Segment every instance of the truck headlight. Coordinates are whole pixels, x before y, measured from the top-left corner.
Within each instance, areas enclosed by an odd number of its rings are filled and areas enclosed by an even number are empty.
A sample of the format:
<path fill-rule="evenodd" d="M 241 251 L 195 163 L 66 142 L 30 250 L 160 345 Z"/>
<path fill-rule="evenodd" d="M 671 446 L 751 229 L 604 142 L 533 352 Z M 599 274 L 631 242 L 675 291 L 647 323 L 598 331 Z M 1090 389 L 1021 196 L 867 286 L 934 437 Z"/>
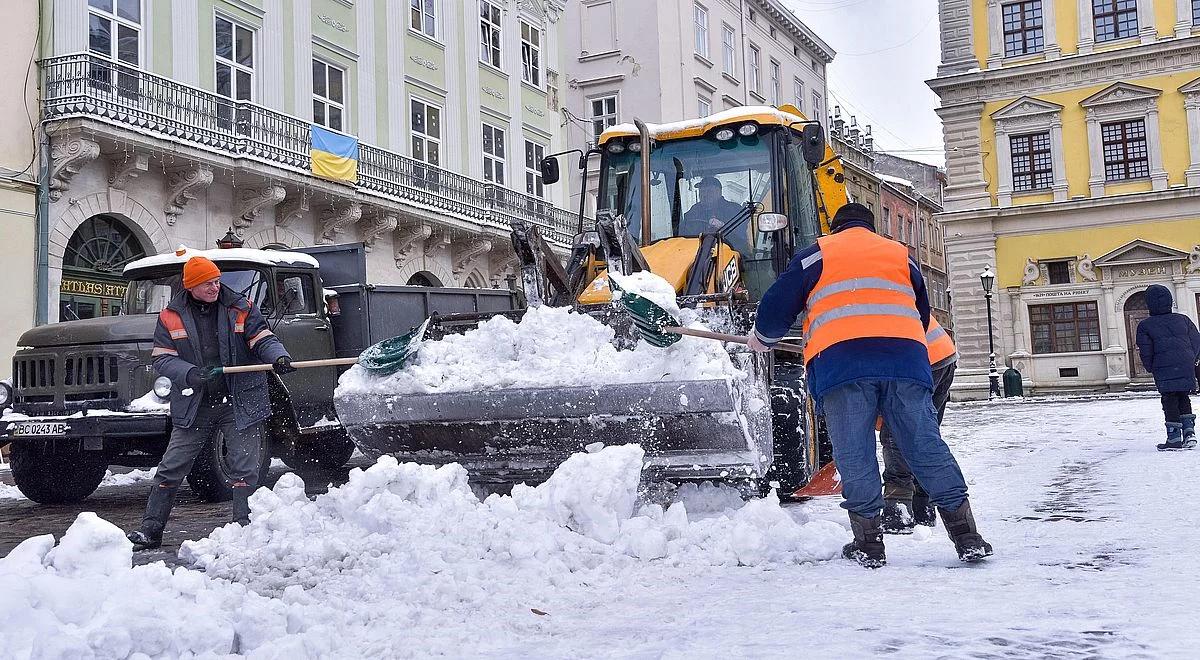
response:
<path fill-rule="evenodd" d="M 12 394 L 13 392 L 11 387 L 6 381 L 0 381 L 0 410 L 10 405 L 12 401 Z"/>
<path fill-rule="evenodd" d="M 167 399 L 171 393 L 172 385 L 170 379 L 164 376 L 160 376 L 154 381 L 153 388 L 154 394 L 161 399 Z"/>

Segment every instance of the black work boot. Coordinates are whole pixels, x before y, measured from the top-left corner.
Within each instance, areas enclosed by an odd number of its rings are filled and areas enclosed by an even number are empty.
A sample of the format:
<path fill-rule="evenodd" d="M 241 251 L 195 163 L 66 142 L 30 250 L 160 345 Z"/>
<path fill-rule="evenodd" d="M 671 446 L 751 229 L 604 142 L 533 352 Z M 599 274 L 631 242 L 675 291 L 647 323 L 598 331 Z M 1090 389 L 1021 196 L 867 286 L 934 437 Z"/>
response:
<path fill-rule="evenodd" d="M 133 545 L 133 551 L 155 549 L 161 546 L 163 530 L 169 517 L 178 488 L 167 486 L 152 485 L 149 495 L 146 510 L 141 524 L 138 529 L 127 534 L 127 538 Z"/>
<path fill-rule="evenodd" d="M 880 525 L 883 533 L 901 535 L 912 534 L 915 527 L 914 518 L 912 514 L 911 503 L 906 501 L 885 499 L 884 507 L 880 516 Z"/>
<path fill-rule="evenodd" d="M 233 497 L 232 502 L 232 521 L 243 526 L 248 526 L 250 522 L 249 516 L 250 510 L 248 499 L 255 489 L 244 482 L 240 482 L 232 486 Z"/>
<path fill-rule="evenodd" d="M 931 527 L 935 526 L 936 520 L 936 509 L 928 498 L 927 494 L 921 492 L 913 494 L 912 505 L 912 513 L 915 524 Z"/>
<path fill-rule="evenodd" d="M 880 515 L 873 518 L 866 518 L 854 513 L 849 513 L 854 540 L 843 547 L 842 556 L 855 561 L 866 568 L 880 568 L 886 564 L 885 551 L 880 523 Z"/>
<path fill-rule="evenodd" d="M 964 499 L 958 510 L 950 511 L 942 507 L 938 507 L 941 516 L 949 536 L 954 543 L 960 560 L 964 562 L 975 562 L 993 554 L 993 547 L 986 542 L 978 532 L 968 499 Z"/>

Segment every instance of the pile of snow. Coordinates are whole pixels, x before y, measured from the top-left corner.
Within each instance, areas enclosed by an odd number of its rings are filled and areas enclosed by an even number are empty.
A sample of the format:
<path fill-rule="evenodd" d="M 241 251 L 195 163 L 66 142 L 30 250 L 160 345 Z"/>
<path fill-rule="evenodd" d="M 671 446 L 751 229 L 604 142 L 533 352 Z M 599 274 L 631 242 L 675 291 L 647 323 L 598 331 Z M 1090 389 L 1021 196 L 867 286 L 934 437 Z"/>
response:
<path fill-rule="evenodd" d="M 503 316 L 494 317 L 470 332 L 422 343 L 416 357 L 400 372 L 386 377 L 377 377 L 356 364 L 340 378 L 336 395 L 454 392 L 496 389 L 602 385 L 643 382 L 740 378 L 721 342 L 687 337 L 667 348 L 658 348 L 642 342 L 633 350 L 619 351 L 613 346 L 614 330 L 588 315 L 575 313 L 566 308 L 539 307 L 528 310 L 518 324 Z"/>
<path fill-rule="evenodd" d="M 170 409 L 169 401 L 161 398 L 156 395 L 154 391 L 150 391 L 142 396 L 134 400 L 126 407 L 126 411 L 132 413 L 169 413 Z"/>
<path fill-rule="evenodd" d="M 545 483 L 481 501 L 470 490 L 463 467 L 401 464 L 386 456 L 367 470 L 354 469 L 347 484 L 309 501 L 300 478 L 290 474 L 252 496 L 250 526 L 225 525 L 203 540 L 186 543 L 180 554 L 205 572 L 154 564 L 130 569 L 130 547 L 117 528 L 83 513 L 54 551 L 51 537 L 29 539 L 0 562 L 0 615 L 6 623 L 0 657 L 123 657 L 132 651 L 155 655 L 267 653 L 269 657 L 384 657 L 470 654 L 517 655 L 530 636 L 552 633 L 537 615 L 547 611 L 567 615 L 595 596 L 598 585 L 624 585 L 641 571 L 700 571 L 713 566 L 785 566 L 835 558 L 846 533 L 841 525 L 786 513 L 772 497 L 701 519 L 691 520 L 685 504 L 639 506 L 638 489 L 644 454 L 631 444 L 573 456 Z"/>

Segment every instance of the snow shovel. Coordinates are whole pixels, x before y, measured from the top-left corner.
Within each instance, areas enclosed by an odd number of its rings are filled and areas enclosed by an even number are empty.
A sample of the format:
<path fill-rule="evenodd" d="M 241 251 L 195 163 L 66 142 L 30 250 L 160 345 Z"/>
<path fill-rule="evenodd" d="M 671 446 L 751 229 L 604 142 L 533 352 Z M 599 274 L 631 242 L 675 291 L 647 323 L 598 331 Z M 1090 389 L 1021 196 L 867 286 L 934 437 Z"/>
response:
<path fill-rule="evenodd" d="M 325 359 L 292 362 L 292 366 L 298 368 L 308 368 L 351 365 L 358 364 L 376 375 L 385 376 L 398 372 L 404 367 L 408 359 L 417 352 L 424 338 L 430 320 L 426 319 L 420 326 L 406 334 L 384 340 L 367 348 L 357 357 Z M 214 374 L 229 374 L 273 370 L 273 364 L 255 364 L 236 366 L 211 368 Z"/>
<path fill-rule="evenodd" d="M 645 341 L 656 347 L 664 347 L 672 345 L 684 335 L 741 344 L 747 344 L 746 337 L 682 327 L 681 323 L 666 310 L 644 297 L 622 289 L 610 280 L 610 286 L 621 293 L 620 298 L 614 297 L 615 304 L 626 311 L 631 317 L 639 336 Z M 774 345 L 775 349 L 803 354 L 803 346 L 782 342 Z"/>
<path fill-rule="evenodd" d="M 819 470 L 807 484 L 794 492 L 791 497 L 798 498 L 807 498 L 821 496 L 836 495 L 842 493 L 842 486 L 840 476 L 837 471 L 835 464 L 831 461 Z"/>

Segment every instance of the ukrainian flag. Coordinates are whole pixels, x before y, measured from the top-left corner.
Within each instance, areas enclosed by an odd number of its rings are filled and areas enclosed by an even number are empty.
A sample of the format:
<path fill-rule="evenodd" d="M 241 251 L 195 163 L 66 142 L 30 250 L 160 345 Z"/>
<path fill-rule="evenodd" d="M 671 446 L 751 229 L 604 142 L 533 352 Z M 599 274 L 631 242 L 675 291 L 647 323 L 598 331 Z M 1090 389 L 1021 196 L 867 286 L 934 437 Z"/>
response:
<path fill-rule="evenodd" d="M 356 183 L 358 176 L 359 142 L 356 138 L 331 131 L 314 124 L 311 127 L 311 170 L 314 175 L 328 179 Z"/>

